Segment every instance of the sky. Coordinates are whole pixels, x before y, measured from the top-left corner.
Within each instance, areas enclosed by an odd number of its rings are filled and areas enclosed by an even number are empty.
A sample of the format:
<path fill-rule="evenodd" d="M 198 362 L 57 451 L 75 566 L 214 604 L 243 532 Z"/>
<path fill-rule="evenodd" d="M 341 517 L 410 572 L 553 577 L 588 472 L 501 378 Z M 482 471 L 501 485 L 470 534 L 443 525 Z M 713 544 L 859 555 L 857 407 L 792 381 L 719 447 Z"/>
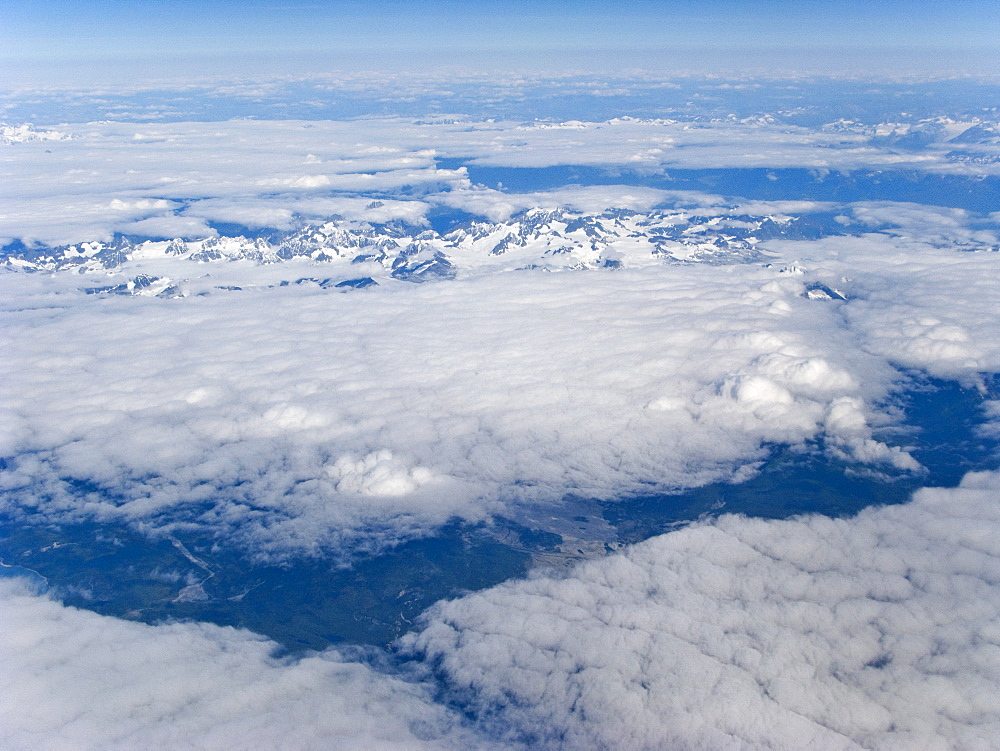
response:
<path fill-rule="evenodd" d="M 773 64 L 783 61 L 798 64 L 884 60 L 887 54 L 905 61 L 945 65 L 996 51 L 1000 20 L 994 4 L 983 0 L 893 0 L 877 3 L 854 0 L 768 0 L 751 4 L 726 0 L 699 2 L 630 0 L 612 5 L 594 0 L 538 2 L 489 0 L 472 4 L 450 0 L 423 2 L 279 2 L 275 0 L 150 2 L 42 0 L 7 4 L 0 11 L 0 60 L 32 66 L 67 62 L 111 65 L 115 59 L 136 58 L 163 63 L 160 72 L 213 55 L 217 66 L 266 57 L 272 69 L 318 65 L 409 66 L 434 63 L 508 67 L 566 64 L 605 68 L 708 61 L 736 64 Z"/>

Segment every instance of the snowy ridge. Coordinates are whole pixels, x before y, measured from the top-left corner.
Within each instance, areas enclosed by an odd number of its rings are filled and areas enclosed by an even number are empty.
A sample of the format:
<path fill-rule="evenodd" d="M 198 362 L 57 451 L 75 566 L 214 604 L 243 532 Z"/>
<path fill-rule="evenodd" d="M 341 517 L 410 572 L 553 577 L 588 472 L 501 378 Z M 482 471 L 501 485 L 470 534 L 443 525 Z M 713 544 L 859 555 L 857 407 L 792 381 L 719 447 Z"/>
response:
<path fill-rule="evenodd" d="M 17 125 L 11 125 L 0 123 L 0 145 L 9 145 L 32 141 L 58 141 L 71 140 L 74 136 L 52 129 L 38 128 L 29 123 Z"/>
<path fill-rule="evenodd" d="M 208 264 L 239 261 L 260 265 L 296 261 L 332 267 L 322 272 L 324 287 L 347 281 L 346 287 L 366 286 L 365 279 L 419 282 L 534 267 L 551 271 L 605 268 L 632 268 L 669 263 L 743 264 L 765 262 L 769 257 L 759 244 L 767 239 L 814 235 L 818 229 L 800 218 L 722 215 L 709 217 L 677 210 L 643 212 L 611 208 L 598 213 L 536 208 L 523 211 L 504 222 L 471 221 L 443 233 L 421 226 L 396 221 L 382 224 L 353 222 L 339 218 L 288 232 L 275 232 L 269 237 L 211 237 L 197 240 L 141 241 L 119 236 L 110 241 L 93 241 L 51 248 L 9 248 L 0 258 L 9 271 L 71 271 L 88 274 L 138 271 L 139 275 L 128 282 L 86 290 L 132 294 L 177 294 L 179 290 L 165 283 L 153 283 L 165 274 L 178 279 L 205 274 L 175 263 Z"/>

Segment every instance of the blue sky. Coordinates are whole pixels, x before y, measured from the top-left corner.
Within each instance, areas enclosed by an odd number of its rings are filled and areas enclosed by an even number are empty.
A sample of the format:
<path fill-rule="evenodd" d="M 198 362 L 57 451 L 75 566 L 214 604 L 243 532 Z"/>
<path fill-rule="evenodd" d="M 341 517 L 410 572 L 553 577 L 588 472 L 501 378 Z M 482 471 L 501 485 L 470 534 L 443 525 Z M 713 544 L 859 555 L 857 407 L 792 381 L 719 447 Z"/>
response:
<path fill-rule="evenodd" d="M 541 53 L 596 51 L 626 58 L 642 51 L 797 49 L 859 47 L 875 54 L 882 49 L 932 48 L 960 53 L 998 48 L 1000 17 L 995 0 L 797 0 L 675 2 L 669 0 L 575 1 L 481 0 L 472 3 L 453 0 L 397 1 L 389 0 L 320 2 L 316 0 L 150 0 L 142 3 L 119 0 L 28 0 L 4 3 L 0 11 L 0 59 L 32 62 L 105 59 L 134 56 L 170 57 L 215 54 L 229 55 L 290 54 L 366 55 L 371 60 L 416 52 L 473 57 L 477 51 L 515 63 Z"/>

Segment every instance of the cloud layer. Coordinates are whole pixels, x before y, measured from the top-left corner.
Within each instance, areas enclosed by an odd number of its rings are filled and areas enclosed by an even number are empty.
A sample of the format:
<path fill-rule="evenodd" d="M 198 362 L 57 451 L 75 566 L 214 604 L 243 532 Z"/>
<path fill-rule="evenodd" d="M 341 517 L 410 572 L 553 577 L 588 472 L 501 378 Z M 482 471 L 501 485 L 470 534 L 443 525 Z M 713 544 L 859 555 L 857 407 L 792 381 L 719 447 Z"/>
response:
<path fill-rule="evenodd" d="M 792 263 L 799 263 L 811 273 L 834 282 L 852 298 L 844 310 L 849 328 L 859 334 L 861 347 L 902 367 L 924 370 L 940 377 L 975 384 L 979 374 L 1000 372 L 1000 331 L 996 329 L 995 301 L 1000 293 L 1000 255 L 988 245 L 980 245 L 980 252 L 963 252 L 969 232 L 963 228 L 935 237 L 925 223 L 909 223 L 906 209 L 893 215 L 902 227 L 899 238 L 890 232 L 799 243 L 773 242 L 767 246 Z M 923 211 L 925 219 L 935 212 Z M 935 225 L 936 232 L 942 232 L 941 224 Z"/>
<path fill-rule="evenodd" d="M 204 239 L 221 223 L 288 230 L 338 214 L 353 231 L 395 220 L 425 228 L 446 209 L 503 220 L 525 207 L 651 210 L 674 201 L 692 225 L 748 229 L 742 215 L 823 214 L 801 236 L 855 233 L 806 241 L 755 239 L 736 265 L 717 255 L 656 254 L 628 227 L 603 249 L 563 221 L 559 241 L 504 251 L 489 232 L 463 246 L 437 236 L 421 253 L 449 252 L 457 278 L 418 286 L 392 278 L 392 263 L 313 262 L 195 261 L 143 252 L 117 271 L 0 274 L 0 510 L 8 520 L 127 522 L 144 530 L 200 529 L 231 549 L 272 561 L 312 555 L 337 559 L 429 533 L 453 517 L 473 521 L 548 504 L 556 515 L 567 494 L 611 500 L 749 477 L 775 445 L 794 445 L 893 473 L 921 471 L 912 455 L 883 441 L 908 368 L 975 386 L 1000 369 L 998 217 L 902 203 L 736 202 L 707 194 L 622 186 L 577 186 L 512 193 L 471 183 L 473 169 L 570 165 L 656 175 L 678 169 L 812 169 L 818 182 L 838 171 L 911 169 L 910 175 L 994 175 L 999 154 L 993 125 L 944 118 L 869 127 L 846 119 L 820 127 L 793 125 L 783 116 L 544 122 L 460 118 L 250 121 L 0 127 L 1 242 L 71 243 L 126 234 Z M 836 520 L 818 516 L 771 522 L 724 515 L 561 572 L 546 572 L 436 605 L 401 644 L 402 657 L 429 661 L 433 670 L 380 653 L 334 650 L 293 659 L 277 657 L 274 644 L 247 632 L 195 623 L 136 624 L 69 608 L 0 578 L 0 746 L 7 748 L 487 748 L 491 745 L 563 748 L 989 748 L 1000 734 L 1000 510 L 1000 473 L 970 474 L 957 489 L 924 489 L 912 503 Z M 117 296 L 83 292 L 162 268 L 184 268 L 189 297 Z M 346 293 L 295 278 L 376 275 L 380 284 Z M 277 95 L 252 83 L 218 95 L 250 99 Z M 541 252 L 556 273 L 520 269 Z M 627 95 L 603 82 L 586 96 Z M 985 404 L 995 433 L 999 402 Z M 713 95 L 707 83 L 682 99 Z"/>
<path fill-rule="evenodd" d="M 53 245 L 109 238 L 114 233 L 196 237 L 211 233 L 210 223 L 248 220 L 249 225 L 288 227 L 294 216 L 309 219 L 358 214 L 357 194 L 408 197 L 414 202 L 384 209 L 388 216 L 418 221 L 430 204 L 443 202 L 495 214 L 500 207 L 484 205 L 480 191 L 473 188 L 465 168 L 442 169 L 438 158 L 462 159 L 472 165 L 540 168 L 561 165 L 633 170 L 653 176 L 674 169 L 749 168 L 807 168 L 819 177 L 832 171 L 909 169 L 931 174 L 982 175 L 995 173 L 995 143 L 972 144 L 987 162 L 957 162 L 948 155 L 966 147 L 947 142 L 973 123 L 937 125 L 931 143 L 923 150 L 900 149 L 859 126 L 828 130 L 781 124 L 767 118 L 725 119 L 699 123 L 619 118 L 603 122 L 524 123 L 443 118 L 433 121 L 398 118 L 368 118 L 338 121 L 234 121 L 145 124 L 103 122 L 74 125 L 70 132 L 54 131 L 63 141 L 28 137 L 51 132 L 5 126 L 22 141 L 0 145 L 0 169 L 6 194 L 0 224 L 0 237 Z M 640 191 L 639 202 L 647 202 L 656 192 Z"/>
<path fill-rule="evenodd" d="M 388 675 L 333 651 L 292 660 L 273 657 L 277 645 L 249 632 L 196 623 L 147 626 L 66 607 L 29 592 L 20 581 L 0 578 L 0 659 L 5 667 L 0 675 L 0 745 L 11 751 L 168 748 L 215 749 L 435 749 L 486 748 L 490 745 L 463 729 L 456 715 L 433 701 L 431 685 Z"/>
<path fill-rule="evenodd" d="M 905 205 L 857 206 L 844 221 L 879 221 L 891 229 L 853 236 L 762 243 L 773 263 L 724 266 L 696 263 L 628 269 L 559 273 L 493 270 L 470 250 L 452 250 L 457 268 L 479 269 L 462 279 L 422 286 L 393 281 L 345 296 L 311 285 L 271 286 L 289 274 L 314 275 L 320 265 L 306 260 L 259 266 L 247 261 L 201 264 L 164 257 L 155 262 L 201 272 L 204 291 L 235 284 L 249 289 L 178 299 L 97 297 L 81 294 L 78 274 L 6 274 L 4 427 L 0 448 L 8 463 L 1 476 L 9 510 L 36 509 L 57 519 L 122 518 L 138 523 L 215 525 L 263 556 L 386 543 L 430 530 L 453 516 L 476 521 L 514 502 L 557 503 L 567 492 L 602 498 L 696 486 L 749 470 L 771 444 L 797 444 L 816 439 L 839 458 L 907 470 L 918 468 L 909 455 L 876 440 L 874 429 L 890 418 L 877 408 L 897 387 L 900 366 L 977 386 L 983 374 L 1000 371 L 1000 334 L 995 313 L 1000 255 L 982 250 L 993 235 L 969 228 L 963 211 L 915 212 Z M 843 291 L 847 300 L 812 299 L 808 285 L 818 282 Z M 152 259 L 139 259 L 133 268 L 159 273 Z"/>
<path fill-rule="evenodd" d="M 563 577 L 543 574 L 435 606 L 425 618 L 423 632 L 405 638 L 407 648 L 431 659 L 459 699 L 492 722 L 493 732 L 553 748 L 819 748 L 826 749 L 993 748 L 1000 729 L 996 697 L 1000 692 L 1000 506 L 1000 473 L 969 474 L 958 489 L 923 489 L 905 506 L 868 509 L 850 520 L 814 516 L 772 522 L 729 515 L 646 541 L 619 555 L 582 564 Z"/>
<path fill-rule="evenodd" d="M 1000 672 L 1000 472 L 968 474 L 957 489 L 924 488 L 906 505 L 869 509 L 848 520 L 814 516 L 770 522 L 729 515 L 669 533 L 559 574 L 537 571 L 532 577 L 435 605 L 401 644 L 404 654 L 428 659 L 440 684 L 411 664 L 408 676 L 386 672 L 357 654 L 330 651 L 294 659 L 273 657 L 274 644 L 246 632 L 191 622 L 148 626 L 64 607 L 15 580 L 0 580 L 0 660 L 0 742 L 6 748 L 97 749 L 128 749 L 164 745 L 207 749 L 267 747 L 311 748 L 640 748 L 990 749 L 1000 729 L 996 701 Z M 441 699 L 460 702 L 465 720 Z"/>
<path fill-rule="evenodd" d="M 5 315 L 9 357 L 5 364 L 3 455 L 10 457 L 2 476 L 9 509 L 34 508 L 56 519 L 123 518 L 134 522 L 207 524 L 236 533 L 258 552 L 336 548 L 358 537 L 391 539 L 438 525 L 453 515 L 476 520 L 510 502 L 557 502 L 568 492 L 602 498 L 694 486 L 726 477 L 765 456 L 764 444 L 801 442 L 820 436 L 850 459 L 913 469 L 913 459 L 872 439 L 872 424 L 882 420 L 873 406 L 889 393 L 898 374 L 881 358 L 862 352 L 834 302 L 807 298 L 801 278 L 772 267 L 690 265 L 615 272 L 510 273 L 425 285 L 398 283 L 345 295 L 303 285 L 177 299 L 131 298 L 98 299 L 76 292 L 74 275 L 7 275 L 3 282 L 19 301 Z"/>

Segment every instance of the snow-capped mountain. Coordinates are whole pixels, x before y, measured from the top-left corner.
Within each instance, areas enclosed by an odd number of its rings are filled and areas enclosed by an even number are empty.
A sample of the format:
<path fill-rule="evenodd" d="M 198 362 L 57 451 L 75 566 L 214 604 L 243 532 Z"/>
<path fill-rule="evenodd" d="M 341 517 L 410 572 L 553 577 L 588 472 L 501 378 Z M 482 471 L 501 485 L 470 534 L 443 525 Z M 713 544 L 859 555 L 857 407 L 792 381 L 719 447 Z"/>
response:
<path fill-rule="evenodd" d="M 0 145 L 7 145 L 35 141 L 58 141 L 71 140 L 73 135 L 49 128 L 39 128 L 29 123 L 14 125 L 0 123 Z"/>
<path fill-rule="evenodd" d="M 106 287 L 92 286 L 88 291 L 155 294 L 171 290 L 171 285 L 160 283 L 143 267 L 153 261 L 161 271 L 169 260 L 169 277 L 177 279 L 206 274 L 194 266 L 244 261 L 255 265 L 302 261 L 322 267 L 327 285 L 383 279 L 419 282 L 475 273 L 534 268 L 552 270 L 634 267 L 666 263 L 699 263 L 726 264 L 762 262 L 768 256 L 759 246 L 763 240 L 778 237 L 809 237 L 836 231 L 836 227 L 823 226 L 814 219 L 736 215 L 706 216 L 684 211 L 637 212 L 625 209 L 608 209 L 599 213 L 585 213 L 564 209 L 530 209 L 502 222 L 473 221 L 441 234 L 429 228 L 394 222 L 383 224 L 358 223 L 337 219 L 264 238 L 214 237 L 199 240 L 139 241 L 120 236 L 109 242 L 93 241 L 52 248 L 8 248 L 1 258 L 8 269 L 27 271 L 74 271 L 84 274 L 142 272 L 133 279 Z"/>

